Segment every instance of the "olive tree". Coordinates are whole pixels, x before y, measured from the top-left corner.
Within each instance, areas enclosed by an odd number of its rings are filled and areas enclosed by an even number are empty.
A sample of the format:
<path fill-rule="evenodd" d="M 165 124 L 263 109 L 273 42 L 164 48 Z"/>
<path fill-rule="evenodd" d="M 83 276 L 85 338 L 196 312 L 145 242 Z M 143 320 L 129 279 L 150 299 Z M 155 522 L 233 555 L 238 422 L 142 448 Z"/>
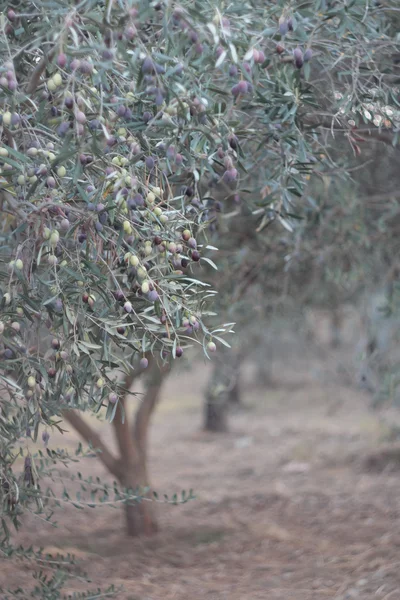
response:
<path fill-rule="evenodd" d="M 204 225 L 201 214 L 179 182 L 189 173 L 198 182 L 208 171 L 209 161 L 230 129 L 232 105 L 219 108 L 219 93 L 210 85 L 215 69 L 214 55 L 201 44 L 195 29 L 206 29 L 200 14 L 141 4 L 86 1 L 56 4 L 21 2 L 0 15 L 2 58 L 0 78 L 1 94 L 1 260 L 0 264 L 1 308 L 1 353 L 0 474 L 1 514 L 7 547 L 9 520 L 18 527 L 25 511 L 50 517 L 55 505 L 72 499 L 65 490 L 62 499 L 40 483 L 71 458 L 67 452 L 51 448 L 51 430 L 67 431 L 65 422 L 73 425 L 119 483 L 121 487 L 95 486 L 92 492 L 101 501 L 125 502 L 129 534 L 150 533 L 157 528 L 152 502 L 141 501 L 149 485 L 146 463 L 147 427 L 158 396 L 154 392 L 158 374 L 150 368 L 153 361 L 166 370 L 171 360 L 180 358 L 189 343 L 201 344 L 206 355 L 215 351 L 217 341 L 204 319 L 213 293 L 208 285 L 197 280 L 198 265 L 209 260 L 195 237 Z M 116 458 L 80 413 L 103 413 L 114 425 L 120 455 Z M 139 403 L 132 432 L 127 397 L 134 378 L 150 366 L 146 397 Z M 34 454 L 31 444 L 41 438 L 47 449 Z M 97 503 L 81 496 L 78 505 Z"/>
<path fill-rule="evenodd" d="M 83 0 L 79 2 L 20 2 L 7 6 L 0 19 L 3 63 L 1 67 L 1 248 L 0 281 L 2 294 L 1 337 L 1 464 L 2 523 L 6 532 L 9 518 L 17 525 L 25 510 L 49 513 L 60 499 L 43 490 L 39 482 L 69 456 L 51 448 L 51 429 L 65 430 L 64 420 L 73 425 L 119 482 L 121 488 L 100 487 L 98 495 L 126 503 L 128 530 L 132 535 L 157 529 L 151 501 L 134 504 L 150 488 L 146 462 L 147 428 L 158 398 L 162 375 L 192 342 L 200 345 L 207 357 L 227 341 L 223 337 L 236 317 L 234 308 L 261 278 L 268 277 L 268 261 L 259 262 L 271 246 L 269 235 L 272 221 L 278 238 L 292 233 L 312 202 L 306 193 L 309 177 L 339 168 L 330 154 L 330 134 L 344 135 L 356 149 L 355 126 L 366 136 L 385 136 L 387 132 L 365 118 L 365 105 L 372 97 L 382 112 L 396 97 L 390 75 L 394 45 L 388 25 L 391 5 L 368 7 L 360 0 L 345 6 L 318 0 L 291 8 L 280 3 L 240 2 L 224 9 L 214 2 L 126 2 Z M 220 272 L 225 275 L 232 260 L 255 258 L 248 275 L 231 279 L 219 302 L 205 279 L 215 265 L 209 253 L 220 247 Z M 104 413 L 115 429 L 120 457 L 115 457 L 80 412 Z M 148 367 L 148 385 L 131 430 L 128 394 L 135 378 Z M 211 300 L 229 323 L 219 327 L 207 305 Z M 286 244 L 273 243 L 279 265 L 289 253 Z M 29 442 L 39 437 L 50 448 L 35 455 Z M 254 245 L 247 254 L 240 249 L 251 240 Z M 17 456 L 24 458 L 24 468 L 19 470 Z M 218 275 L 213 284 L 227 279 Z"/>

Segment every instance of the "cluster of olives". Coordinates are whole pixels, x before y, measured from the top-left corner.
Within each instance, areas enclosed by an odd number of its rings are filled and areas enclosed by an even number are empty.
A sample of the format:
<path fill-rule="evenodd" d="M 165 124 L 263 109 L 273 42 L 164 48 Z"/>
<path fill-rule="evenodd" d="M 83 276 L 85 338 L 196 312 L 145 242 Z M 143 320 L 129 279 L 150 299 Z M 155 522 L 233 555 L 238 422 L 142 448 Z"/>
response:
<path fill-rule="evenodd" d="M 300 47 L 296 47 L 293 51 L 293 61 L 296 68 L 301 69 L 303 65 L 311 60 L 313 54 L 312 50 L 309 46 L 303 51 Z M 293 32 L 295 27 L 293 19 L 289 15 L 289 17 L 283 15 L 279 20 L 279 33 L 283 39 L 289 32 Z M 279 55 L 283 55 L 286 51 L 284 46 L 282 43 L 278 43 L 276 47 L 276 51 Z"/>

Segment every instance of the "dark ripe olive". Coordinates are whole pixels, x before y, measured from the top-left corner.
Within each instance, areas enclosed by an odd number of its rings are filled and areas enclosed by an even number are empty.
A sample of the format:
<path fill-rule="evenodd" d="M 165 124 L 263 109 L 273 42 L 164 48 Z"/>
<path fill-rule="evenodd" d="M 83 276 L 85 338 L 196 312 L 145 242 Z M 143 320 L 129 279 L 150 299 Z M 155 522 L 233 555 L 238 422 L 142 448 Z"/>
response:
<path fill-rule="evenodd" d="M 304 59 L 302 50 L 298 47 L 294 49 L 293 53 L 295 65 L 298 69 L 301 69 L 303 65 Z"/>

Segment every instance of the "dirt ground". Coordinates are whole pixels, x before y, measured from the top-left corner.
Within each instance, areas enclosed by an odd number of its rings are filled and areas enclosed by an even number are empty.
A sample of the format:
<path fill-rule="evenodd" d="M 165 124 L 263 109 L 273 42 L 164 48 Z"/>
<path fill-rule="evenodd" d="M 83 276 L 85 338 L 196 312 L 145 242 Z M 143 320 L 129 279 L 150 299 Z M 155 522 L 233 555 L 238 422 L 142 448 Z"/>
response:
<path fill-rule="evenodd" d="M 201 432 L 201 397 L 206 375 L 202 365 L 188 372 L 182 367 L 169 382 L 152 427 L 150 461 L 154 489 L 170 494 L 193 487 L 198 499 L 181 506 L 159 505 L 160 533 L 148 539 L 131 539 L 124 535 L 123 510 L 106 508 L 78 510 L 68 505 L 58 515 L 58 528 L 54 529 L 42 521 L 29 519 L 18 539 L 25 544 L 34 544 L 52 552 L 73 553 L 79 560 L 79 566 L 93 581 L 92 587 L 114 584 L 125 588 L 116 597 L 125 600 L 400 600 L 400 468 L 396 461 L 378 460 L 388 443 L 388 431 L 377 414 L 369 410 L 366 396 L 342 382 L 336 367 L 343 359 L 339 351 L 334 355 L 326 351 L 300 354 L 297 358 L 281 356 L 274 361 L 273 385 L 260 390 L 253 386 L 250 366 L 246 372 L 243 387 L 244 408 L 231 416 L 229 433 L 212 435 Z M 0 572 L 0 584 L 12 587 L 27 584 L 31 575 L 27 566 L 3 562 Z M 86 459 L 79 467 L 84 473 L 105 476 L 102 466 L 94 459 Z M 88 584 L 72 578 L 66 592 L 88 589 Z M 111 428 L 101 425 L 104 438 L 111 438 Z M 371 455 L 376 458 L 375 462 L 364 460 Z"/>

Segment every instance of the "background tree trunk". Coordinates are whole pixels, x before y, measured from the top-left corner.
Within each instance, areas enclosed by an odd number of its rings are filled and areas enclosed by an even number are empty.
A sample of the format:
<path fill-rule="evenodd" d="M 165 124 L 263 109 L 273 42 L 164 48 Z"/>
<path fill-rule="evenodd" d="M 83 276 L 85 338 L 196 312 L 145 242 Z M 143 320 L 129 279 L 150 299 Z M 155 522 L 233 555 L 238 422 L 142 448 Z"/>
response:
<path fill-rule="evenodd" d="M 331 315 L 330 325 L 331 337 L 330 343 L 332 348 L 338 348 L 341 346 L 342 338 L 342 313 L 340 307 L 337 307 L 332 310 Z"/>
<path fill-rule="evenodd" d="M 232 403 L 240 404 L 239 383 L 239 366 L 240 362 L 239 353 L 232 349 L 227 351 L 221 351 L 214 359 L 214 364 L 212 374 L 208 383 L 205 394 L 204 415 L 204 429 L 208 431 L 219 432 L 227 431 L 228 427 L 228 417 L 229 405 Z"/>

